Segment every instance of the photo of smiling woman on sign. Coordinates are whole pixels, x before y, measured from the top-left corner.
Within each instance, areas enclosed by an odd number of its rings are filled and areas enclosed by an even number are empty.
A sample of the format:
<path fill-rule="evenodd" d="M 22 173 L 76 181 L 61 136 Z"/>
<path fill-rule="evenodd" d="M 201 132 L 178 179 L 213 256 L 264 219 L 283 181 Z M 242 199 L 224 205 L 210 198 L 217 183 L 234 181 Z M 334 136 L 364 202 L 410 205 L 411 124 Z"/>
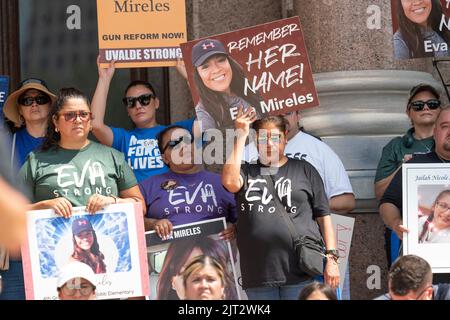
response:
<path fill-rule="evenodd" d="M 393 12 L 394 30 L 395 32 L 395 20 L 398 24 L 398 29 L 393 35 L 394 55 L 396 59 L 408 59 L 428 57 L 440 57 L 449 56 L 448 44 L 450 43 L 450 32 L 448 28 L 447 18 L 444 13 L 440 0 L 394 0 L 391 2 Z"/>

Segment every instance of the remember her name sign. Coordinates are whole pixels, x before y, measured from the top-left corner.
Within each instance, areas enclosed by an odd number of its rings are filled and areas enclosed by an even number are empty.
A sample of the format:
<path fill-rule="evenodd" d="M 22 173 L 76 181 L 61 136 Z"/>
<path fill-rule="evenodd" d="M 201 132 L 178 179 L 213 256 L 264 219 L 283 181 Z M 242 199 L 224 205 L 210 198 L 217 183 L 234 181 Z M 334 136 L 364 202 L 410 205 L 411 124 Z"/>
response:
<path fill-rule="evenodd" d="M 442 254 L 450 251 L 450 164 L 446 163 L 441 163 L 437 164 L 404 164 L 402 169 L 403 187 L 403 223 L 409 231 L 409 233 L 404 233 L 403 240 L 403 254 L 414 254 L 420 256 L 429 262 L 434 273 L 446 273 L 450 272 L 450 254 Z"/>
<path fill-rule="evenodd" d="M 180 43 L 185 42 L 187 38 L 185 10 L 185 0 L 135 0 L 131 1 L 123 0 L 97 0 L 98 30 L 98 36 L 101 66 L 106 68 L 111 60 L 115 60 L 118 68 L 175 66 L 177 58 L 181 57 Z"/>
<path fill-rule="evenodd" d="M 75 260 L 84 262 L 93 268 L 96 278 L 96 291 L 97 299 L 114 299 L 149 295 L 147 259 L 145 253 L 145 243 L 142 210 L 140 204 L 127 204 L 110 205 L 104 210 L 92 215 L 87 214 L 82 207 L 74 208 L 74 215 L 68 219 L 56 215 L 53 210 L 43 210 L 31 211 L 27 213 L 27 226 L 28 232 L 26 240 L 22 247 L 22 254 L 26 294 L 27 300 L 54 300 L 58 298 L 57 287 L 57 281 L 60 269 L 65 265 Z M 94 264 L 80 260 L 77 249 L 80 245 L 73 232 L 90 230 L 94 235 L 88 249 L 80 247 L 84 250 L 89 250 L 96 258 Z M 78 222 L 80 226 L 74 228 Z"/>
<path fill-rule="evenodd" d="M 299 17 L 294 17 L 192 41 L 181 44 L 185 64 L 191 91 L 196 107 L 197 116 L 202 123 L 204 129 L 214 128 L 230 128 L 237 116 L 238 108 L 242 105 L 246 110 L 249 105 L 255 108 L 256 113 L 260 116 L 284 114 L 301 109 L 318 106 L 319 102 L 314 83 L 310 64 Z M 226 57 L 226 60 L 220 61 L 220 57 Z"/>

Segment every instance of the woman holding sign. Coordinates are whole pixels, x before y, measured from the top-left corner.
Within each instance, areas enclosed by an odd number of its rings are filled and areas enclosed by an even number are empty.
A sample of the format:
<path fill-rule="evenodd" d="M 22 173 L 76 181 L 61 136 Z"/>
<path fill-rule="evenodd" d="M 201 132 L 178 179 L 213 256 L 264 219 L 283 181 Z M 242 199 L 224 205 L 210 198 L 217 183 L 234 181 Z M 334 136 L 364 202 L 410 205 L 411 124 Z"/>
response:
<path fill-rule="evenodd" d="M 447 47 L 450 43 L 450 32 L 447 26 L 447 19 L 443 12 L 440 0 L 396 0 L 396 6 L 398 17 L 398 23 L 399 27 L 393 38 L 395 59 L 406 59 L 428 57 L 436 57 L 449 56 L 450 52 Z M 443 18 L 445 23 L 441 24 Z"/>
<path fill-rule="evenodd" d="M 301 269 L 295 251 L 294 240 L 302 236 L 306 236 L 323 241 L 326 248 L 323 274 L 325 282 L 336 289 L 339 283 L 338 257 L 336 249 L 336 240 L 331 220 L 328 202 L 320 175 L 312 165 L 305 161 L 287 158 L 284 153 L 287 140 L 287 122 L 282 116 L 270 116 L 255 122 L 256 115 L 250 109 L 244 112 L 240 108 L 236 122 L 237 139 L 224 167 L 222 175 L 222 184 L 231 192 L 236 193 L 237 204 L 240 211 L 237 226 L 237 242 L 240 255 L 240 263 L 244 288 L 250 300 L 268 299 L 283 300 L 296 300 L 302 288 L 311 282 L 313 278 L 307 270 Z M 245 164 L 241 167 L 243 150 L 252 122 L 257 134 L 257 145 L 259 153 L 259 161 L 255 164 Z"/>
<path fill-rule="evenodd" d="M 237 113 L 239 107 L 243 107 L 246 111 L 249 107 L 253 107 L 259 118 L 262 113 L 260 106 L 261 97 L 249 89 L 245 94 L 245 75 L 241 67 L 235 60 L 231 58 L 228 52 L 220 41 L 213 39 L 205 39 L 194 45 L 192 49 L 192 62 L 194 69 L 194 78 L 196 86 L 200 99 L 196 107 L 195 107 L 198 120 L 202 123 L 202 131 L 212 128 L 233 128 Z"/>

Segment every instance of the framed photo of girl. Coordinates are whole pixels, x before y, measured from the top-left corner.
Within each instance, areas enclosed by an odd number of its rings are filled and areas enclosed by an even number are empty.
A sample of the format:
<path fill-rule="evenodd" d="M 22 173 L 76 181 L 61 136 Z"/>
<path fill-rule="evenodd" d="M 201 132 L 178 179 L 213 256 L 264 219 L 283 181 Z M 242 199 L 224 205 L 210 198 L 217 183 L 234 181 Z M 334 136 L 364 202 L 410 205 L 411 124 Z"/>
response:
<path fill-rule="evenodd" d="M 163 241 L 154 231 L 146 232 L 147 251 L 150 277 L 150 300 L 241 300 L 237 279 L 238 277 L 235 267 L 236 257 L 229 242 L 219 238 L 218 234 L 226 228 L 225 218 L 218 218 L 194 223 L 175 226 L 171 237 L 167 240 Z"/>
<path fill-rule="evenodd" d="M 318 106 L 319 102 L 314 83 L 310 64 L 299 17 L 289 18 L 235 31 L 196 40 L 181 44 L 184 62 L 198 120 L 202 123 L 202 130 L 214 128 L 226 129 L 233 128 L 240 106 L 245 111 L 252 106 L 258 117 L 283 114 L 306 108 Z"/>
<path fill-rule="evenodd" d="M 27 300 L 54 300 L 58 298 L 57 281 L 61 268 L 67 264 L 76 261 L 82 262 L 93 269 L 96 279 L 96 293 L 97 299 L 115 299 L 149 295 L 147 257 L 145 253 L 145 243 L 141 204 L 111 204 L 103 210 L 93 215 L 88 214 L 83 207 L 74 208 L 73 215 L 69 218 L 58 216 L 51 210 L 39 210 L 27 212 L 27 237 L 22 247 L 22 254 L 26 295 Z"/>
<path fill-rule="evenodd" d="M 393 37 L 394 59 L 408 59 L 432 57 L 445 57 L 450 55 L 450 51 L 448 47 L 450 43 L 450 1 L 446 0 L 391 0 L 391 7 L 393 27 Z"/>
<path fill-rule="evenodd" d="M 450 255 L 442 253 L 450 251 L 450 164 L 404 164 L 402 169 L 403 177 L 403 223 L 410 232 L 404 233 L 403 244 L 403 254 L 414 254 L 422 257 L 429 262 L 434 273 L 446 273 L 450 272 Z"/>

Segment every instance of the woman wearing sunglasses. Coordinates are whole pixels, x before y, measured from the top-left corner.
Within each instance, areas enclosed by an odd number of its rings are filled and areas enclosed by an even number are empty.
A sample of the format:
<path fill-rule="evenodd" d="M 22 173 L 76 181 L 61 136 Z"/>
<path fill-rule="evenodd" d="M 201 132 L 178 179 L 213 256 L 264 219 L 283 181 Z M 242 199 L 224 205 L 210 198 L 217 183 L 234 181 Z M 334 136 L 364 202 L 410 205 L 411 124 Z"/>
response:
<path fill-rule="evenodd" d="M 96 90 L 93 98 L 92 109 L 94 116 L 92 123 L 94 136 L 103 144 L 112 147 L 124 153 L 127 161 L 133 170 L 139 182 L 150 176 L 167 172 L 168 169 L 162 160 L 160 151 L 157 144 L 156 135 L 166 127 L 156 122 L 156 111 L 160 105 L 159 100 L 152 85 L 145 81 L 134 81 L 129 84 L 125 91 L 125 96 L 123 102 L 128 114 L 135 126 L 133 130 L 126 130 L 123 128 L 116 128 L 108 126 L 104 122 L 107 98 L 111 81 L 115 71 L 114 62 L 111 62 L 110 67 L 106 69 L 101 68 L 97 58 L 99 78 Z M 188 129 L 192 132 L 193 128 L 194 118 L 185 121 L 177 122 L 177 124 Z"/>
<path fill-rule="evenodd" d="M 339 283 L 339 272 L 337 263 L 336 240 L 331 220 L 328 202 L 320 175 L 312 165 L 303 160 L 287 158 L 284 153 L 287 142 L 287 121 L 281 116 L 271 116 L 256 121 L 256 114 L 250 109 L 244 112 L 241 107 L 235 123 L 237 134 L 233 150 L 230 154 L 223 169 L 222 182 L 226 189 L 236 194 L 237 207 L 239 208 L 239 219 L 237 225 L 237 243 L 240 254 L 240 262 L 243 286 L 250 300 L 270 299 L 279 300 L 296 300 L 302 288 L 312 281 L 312 277 L 305 273 L 298 265 L 293 240 L 301 236 L 309 236 L 318 240 L 322 238 L 327 251 L 323 276 L 326 283 L 336 289 Z M 241 165 L 244 146 L 249 133 L 251 122 L 256 132 L 259 157 L 258 163 Z M 297 234 L 292 234 L 283 214 L 291 220 Z"/>
<path fill-rule="evenodd" d="M 141 201 L 144 206 L 143 200 L 133 173 L 121 153 L 113 149 L 89 140 L 88 135 L 92 127 L 92 115 L 87 97 L 77 89 L 67 88 L 60 90 L 55 103 L 50 113 L 50 122 L 42 149 L 31 153 L 20 172 L 21 177 L 32 192 L 34 202 L 29 210 L 48 209 L 53 209 L 55 213 L 66 218 L 72 216 L 72 208 L 76 206 L 86 206 L 86 211 L 94 213 L 110 204 Z"/>
<path fill-rule="evenodd" d="M 12 138 L 11 166 L 19 168 L 23 165 L 28 154 L 39 147 L 42 143 L 48 126 L 48 116 L 50 108 L 55 99 L 55 95 L 49 91 L 45 82 L 39 79 L 30 78 L 23 81 L 17 90 L 10 95 L 7 99 L 3 110 L 5 115 L 14 125 L 17 129 Z"/>
<path fill-rule="evenodd" d="M 8 165 L 10 172 L 16 172 L 24 163 L 29 153 L 36 149 L 42 144 L 48 125 L 48 116 L 51 105 L 55 100 L 55 95 L 49 91 L 45 82 L 39 79 L 30 78 L 21 82 L 19 88 L 8 96 L 3 109 L 5 117 L 13 123 L 14 127 L 10 149 L 6 152 L 9 156 Z M 20 249 L 16 252 L 10 251 L 6 254 L 6 250 L 0 248 L 0 256 L 5 256 L 9 255 L 8 264 L 0 267 L 0 274 L 5 284 L 3 292 L 0 296 L 0 300 L 7 299 L 21 300 L 25 299 L 25 293 L 23 277 L 22 264 L 20 256 Z"/>
<path fill-rule="evenodd" d="M 163 239 L 167 238 L 171 233 L 173 226 L 211 219 L 225 217 L 230 224 L 229 228 L 221 234 L 222 239 L 231 240 L 234 236 L 234 224 L 236 220 L 236 212 L 234 196 L 222 187 L 220 175 L 202 169 L 201 164 L 194 164 L 194 158 L 196 145 L 189 131 L 179 126 L 172 126 L 163 130 L 158 136 L 158 143 L 161 148 L 162 158 L 169 168 L 168 172 L 143 180 L 139 185 L 147 205 L 146 230 L 154 230 Z"/>

